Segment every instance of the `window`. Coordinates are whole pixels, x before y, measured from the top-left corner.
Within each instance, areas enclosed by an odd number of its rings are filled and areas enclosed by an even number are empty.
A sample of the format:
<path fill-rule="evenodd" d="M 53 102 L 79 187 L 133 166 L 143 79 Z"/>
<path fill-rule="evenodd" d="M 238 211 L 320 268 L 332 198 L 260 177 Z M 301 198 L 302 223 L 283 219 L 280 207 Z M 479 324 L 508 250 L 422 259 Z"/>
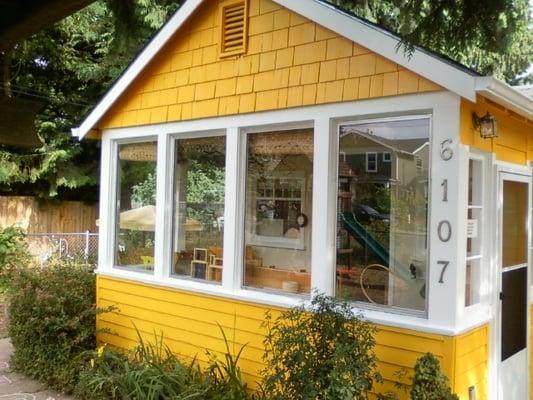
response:
<path fill-rule="evenodd" d="M 468 195 L 467 218 L 467 243 L 465 287 L 465 306 L 469 306 L 480 302 L 480 298 L 479 292 L 481 281 L 482 244 L 483 202 L 482 182 L 483 184 L 483 165 L 482 160 L 470 159 L 468 173 Z"/>
<path fill-rule="evenodd" d="M 313 130 L 308 129 L 258 133 L 249 133 L 247 137 L 246 188 L 244 276 L 244 285 L 248 287 L 271 289 L 294 293 L 308 293 L 310 286 L 311 230 L 313 155 Z"/>
<path fill-rule="evenodd" d="M 369 172 L 377 172 L 377 153 L 366 153 L 366 171 Z"/>
<path fill-rule="evenodd" d="M 192 279 L 197 279 L 214 283 L 221 282 L 223 265 L 224 198 L 225 192 L 225 136 L 207 137 L 175 140 L 173 237 L 172 250 L 172 267 L 171 274 Z"/>
<path fill-rule="evenodd" d="M 339 152 L 346 153 L 346 160 L 339 163 L 338 174 L 336 284 L 336 296 L 359 302 L 398 307 L 418 311 L 425 311 L 426 283 L 428 256 L 427 240 L 428 210 L 427 194 L 428 170 L 418 171 L 417 158 L 429 159 L 429 146 L 421 146 L 429 141 L 430 121 L 426 116 L 396 120 L 386 120 L 341 126 L 339 134 Z M 367 173 L 377 170 L 375 153 L 388 151 L 396 161 L 377 173 Z"/>
<path fill-rule="evenodd" d="M 154 140 L 149 142 L 122 144 L 118 144 L 117 189 L 117 203 L 115 253 L 115 265 L 119 267 L 153 274 L 154 259 L 155 227 L 156 169 L 156 158 L 157 144 Z"/>
<path fill-rule="evenodd" d="M 390 163 L 391 161 L 391 153 L 389 152 L 385 152 L 382 154 L 383 160 L 383 162 Z"/>

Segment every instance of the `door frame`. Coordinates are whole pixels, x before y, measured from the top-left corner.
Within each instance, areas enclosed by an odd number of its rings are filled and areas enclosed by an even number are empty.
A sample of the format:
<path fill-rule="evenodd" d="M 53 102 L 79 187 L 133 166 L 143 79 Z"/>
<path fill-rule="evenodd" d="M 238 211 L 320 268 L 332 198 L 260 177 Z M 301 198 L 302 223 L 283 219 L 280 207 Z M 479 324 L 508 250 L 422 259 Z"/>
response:
<path fill-rule="evenodd" d="M 501 162 L 496 162 L 494 170 L 494 194 L 493 213 L 494 219 L 493 224 L 494 228 L 492 257 L 493 261 L 491 269 L 493 316 L 491 330 L 490 361 L 489 374 L 493 383 L 488 391 L 495 394 L 489 398 L 500 400 L 506 400 L 499 397 L 500 368 L 501 364 L 501 320 L 502 304 L 499 297 L 502 287 L 502 273 L 501 269 L 502 259 L 502 224 L 503 215 L 502 211 L 503 201 L 503 181 L 507 180 L 528 183 L 527 228 L 527 274 L 528 278 L 526 324 L 527 329 L 526 336 L 526 363 L 527 367 L 526 380 L 526 388 L 528 400 L 531 392 L 530 384 L 531 346 L 530 336 L 531 332 L 530 325 L 531 321 L 530 312 L 531 296 L 530 292 L 531 266 L 531 258 L 529 249 L 532 242 L 531 221 L 532 192 L 531 169 L 527 166 L 523 166 Z"/>

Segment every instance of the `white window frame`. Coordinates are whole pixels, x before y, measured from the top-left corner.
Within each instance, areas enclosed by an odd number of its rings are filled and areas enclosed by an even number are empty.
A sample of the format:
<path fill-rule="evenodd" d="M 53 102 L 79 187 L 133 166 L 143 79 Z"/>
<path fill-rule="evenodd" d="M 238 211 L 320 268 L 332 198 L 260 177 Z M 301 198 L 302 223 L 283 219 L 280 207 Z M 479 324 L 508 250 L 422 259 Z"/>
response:
<path fill-rule="evenodd" d="M 175 211 L 174 207 L 175 203 L 175 166 L 177 161 L 176 154 L 176 144 L 178 140 L 182 140 L 224 136 L 226 141 L 226 151 L 227 149 L 227 135 L 225 129 L 214 129 L 216 130 L 189 132 L 176 135 L 172 134 L 168 136 L 168 146 L 170 152 L 168 158 L 168 166 L 165 181 L 166 179 L 165 188 L 169 191 L 165 195 L 166 199 L 164 203 L 171 206 L 164 209 L 170 208 L 169 217 L 165 218 L 165 221 L 173 221 L 164 225 L 165 229 L 165 239 L 169 238 L 170 244 L 165 246 L 171 252 L 164 258 L 163 275 L 167 278 L 181 280 L 190 280 L 199 282 L 205 284 L 216 285 L 221 286 L 220 282 L 206 280 L 194 278 L 190 276 L 174 274 L 172 271 L 174 230 L 175 218 Z M 223 265 L 225 262 L 225 236 L 223 239 Z M 226 198 L 224 198 L 224 211 L 226 208 Z M 228 160 L 227 151 L 225 156 L 226 164 Z M 225 174 L 225 181 L 227 178 L 227 171 Z"/>
<path fill-rule="evenodd" d="M 365 155 L 365 164 L 366 172 L 377 172 L 378 170 L 378 157 L 377 152 L 366 152 Z M 374 160 L 373 162 L 374 164 L 374 168 L 369 168 L 370 158 L 370 156 L 373 156 Z"/>
<path fill-rule="evenodd" d="M 116 256 L 118 249 L 118 234 L 120 229 L 118 227 L 118 216 L 120 212 L 118 205 L 120 186 L 119 174 L 119 149 L 120 145 L 134 144 L 139 143 L 155 143 L 158 152 L 159 150 L 158 137 L 153 135 L 140 137 L 118 139 L 111 141 L 110 145 L 111 149 L 111 172 L 112 176 L 110 179 L 113 185 L 109 196 L 111 200 L 109 203 L 107 213 L 112 216 L 113 224 L 109 228 L 110 239 L 112 259 L 112 268 L 115 269 L 136 274 L 147 275 L 155 275 L 156 247 L 154 243 L 154 271 L 143 270 L 136 268 L 141 265 L 126 265 L 122 266 L 116 264 Z M 157 203 L 158 199 L 156 197 L 156 222 L 157 220 Z M 156 175 L 157 173 L 158 163 L 156 158 Z"/>
<path fill-rule="evenodd" d="M 391 163 L 392 161 L 392 159 L 391 152 L 383 152 L 382 155 L 382 161 L 385 163 Z"/>
<path fill-rule="evenodd" d="M 380 117 L 343 122 L 337 125 L 337 136 L 340 133 L 343 126 L 354 124 L 366 124 L 402 121 L 402 120 L 425 119 L 429 121 L 429 135 L 428 140 L 430 148 L 432 144 L 432 121 L 433 115 L 429 113 L 422 113 L 410 115 L 399 115 L 395 117 Z M 357 306 L 363 308 L 379 310 L 394 310 L 395 313 L 399 314 L 415 316 L 424 318 L 427 316 L 428 304 L 427 292 L 423 311 L 416 310 L 397 306 L 391 306 L 359 301 L 354 301 Z M 431 220 L 430 216 L 431 210 L 428 208 L 428 214 L 426 230 L 427 236 L 427 257 L 425 261 L 427 266 L 428 271 L 430 267 L 430 255 L 429 236 L 431 232 L 431 228 L 430 224 Z M 340 144 L 337 138 L 337 151 L 340 155 Z M 431 168 L 428 169 L 428 183 L 431 176 Z M 432 154 L 429 154 L 430 165 L 431 167 Z M 337 175 L 336 180 L 338 188 L 339 183 Z M 429 186 L 426 186 L 425 191 L 430 190 Z M 424 278 L 427 286 L 427 274 Z M 336 223 L 335 232 L 339 231 Z M 372 152 L 366 152 L 365 155 L 372 154 Z M 368 157 L 365 158 L 368 162 Z M 337 202 L 336 207 L 339 207 Z M 338 223 L 338 218 L 335 222 Z M 337 165 L 336 174 L 338 168 Z"/>
<path fill-rule="evenodd" d="M 269 131 L 273 128 L 305 125 L 314 127 L 313 192 L 313 226 L 322 228 L 313 230 L 312 237 L 311 287 L 331 296 L 334 292 L 335 280 L 336 166 L 338 161 L 336 127 L 345 121 L 427 114 L 432 114 L 431 153 L 435 168 L 430 168 L 430 198 L 438 198 L 443 173 L 456 180 L 460 175 L 461 162 L 446 163 L 438 161 L 442 141 L 448 138 L 452 141 L 451 148 L 459 154 L 460 98 L 452 92 L 436 92 L 329 104 L 143 126 L 103 130 L 102 175 L 101 199 L 109 199 L 114 176 L 110 173 L 113 156 L 108 147 L 113 141 L 158 136 L 156 249 L 154 276 L 113 269 L 109 241 L 111 237 L 109 223 L 114 221 L 105 200 L 101 202 L 101 221 L 108 222 L 101 228 L 99 264 L 97 274 L 136 281 L 156 286 L 167 287 L 274 306 L 288 307 L 300 304 L 301 297 L 280 293 L 276 294 L 242 288 L 243 261 L 244 215 L 239 199 L 244 198 L 244 152 L 242 136 L 249 129 Z M 171 135 L 179 136 L 192 132 L 217 130 L 226 129 L 226 191 L 223 282 L 221 286 L 181 279 L 171 279 L 164 270 L 169 268 L 170 236 L 167 232 L 171 213 L 169 188 Z M 457 206 L 460 194 L 451 181 L 448 205 L 430 204 L 429 214 L 431 231 L 429 243 L 430 255 L 427 310 L 424 316 L 416 316 L 396 314 L 393 309 L 382 310 L 358 309 L 371 321 L 388 325 L 452 335 L 458 332 L 457 316 L 460 302 L 464 306 L 464 297 L 458 294 L 465 291 L 456 266 L 465 254 L 458 245 L 456 236 L 444 245 L 436 241 L 434 231 L 440 219 L 449 219 L 456 232 L 463 231 L 466 223 Z M 455 268 L 448 268 L 446 284 L 438 284 L 440 272 L 435 266 L 441 257 L 447 257 Z"/>

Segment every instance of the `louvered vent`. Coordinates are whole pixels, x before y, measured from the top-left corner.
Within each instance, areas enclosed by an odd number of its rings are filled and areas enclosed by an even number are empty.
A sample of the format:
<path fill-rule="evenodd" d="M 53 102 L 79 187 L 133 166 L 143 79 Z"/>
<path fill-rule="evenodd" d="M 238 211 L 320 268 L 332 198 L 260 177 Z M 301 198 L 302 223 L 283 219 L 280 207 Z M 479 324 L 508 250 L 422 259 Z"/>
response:
<path fill-rule="evenodd" d="M 225 57 L 243 53 L 246 51 L 246 36 L 247 32 L 246 3 L 245 1 L 233 1 L 231 2 L 225 2 L 221 4 L 221 57 Z"/>

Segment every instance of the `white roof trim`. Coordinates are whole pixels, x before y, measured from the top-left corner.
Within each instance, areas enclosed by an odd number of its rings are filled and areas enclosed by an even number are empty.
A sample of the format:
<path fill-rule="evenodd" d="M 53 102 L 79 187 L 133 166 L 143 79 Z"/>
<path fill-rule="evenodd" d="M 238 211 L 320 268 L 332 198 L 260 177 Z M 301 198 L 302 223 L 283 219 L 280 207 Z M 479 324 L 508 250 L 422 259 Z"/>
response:
<path fill-rule="evenodd" d="M 348 14 L 317 0 L 272 0 L 275 2 L 335 32 L 408 69 L 458 95 L 475 103 L 477 92 L 508 107 L 514 111 L 531 119 L 533 101 L 506 84 L 493 78 L 481 78 L 467 72 L 424 51 L 417 50 L 409 57 L 397 48 L 401 40 L 395 35 L 363 21 L 355 19 Z M 204 0 L 187 0 L 140 54 L 85 119 L 79 127 L 72 129 L 72 135 L 82 138 L 91 130 L 138 75 Z"/>
<path fill-rule="evenodd" d="M 187 0 L 163 27 L 127 69 L 112 87 L 89 114 L 78 128 L 72 128 L 72 135 L 82 138 L 93 128 L 113 104 L 167 42 L 204 0 Z"/>
<path fill-rule="evenodd" d="M 533 100 L 520 91 L 505 83 L 492 77 L 478 77 L 476 80 L 476 91 L 485 97 L 500 104 L 513 111 L 521 115 L 533 120 Z"/>

